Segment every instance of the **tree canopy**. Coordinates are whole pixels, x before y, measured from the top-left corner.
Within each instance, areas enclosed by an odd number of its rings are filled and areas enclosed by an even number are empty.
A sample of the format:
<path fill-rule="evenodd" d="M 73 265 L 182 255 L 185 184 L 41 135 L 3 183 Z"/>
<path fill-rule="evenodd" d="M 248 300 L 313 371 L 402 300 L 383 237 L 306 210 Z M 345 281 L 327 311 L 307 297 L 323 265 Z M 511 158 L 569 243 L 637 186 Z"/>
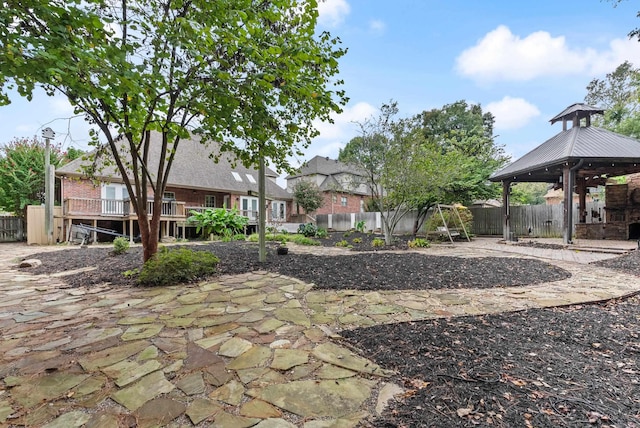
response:
<path fill-rule="evenodd" d="M 317 185 L 307 180 L 301 179 L 294 185 L 293 192 L 294 202 L 304 209 L 306 213 L 311 213 L 322 207 L 324 200 L 322 193 Z"/>
<path fill-rule="evenodd" d="M 593 120 L 595 125 L 605 128 L 618 133 L 640 139 L 640 69 L 634 68 L 630 62 L 625 61 L 603 79 L 594 79 L 588 84 L 585 99 L 586 103 L 603 108 L 605 112 L 604 117 L 595 116 Z"/>
<path fill-rule="evenodd" d="M 17 138 L 0 147 L 0 200 L 0 209 L 11 212 L 20 217 L 26 218 L 26 206 L 31 205 L 39 205 L 44 202 L 45 182 L 45 143 L 35 139 Z M 50 154 L 50 164 L 57 167 L 71 160 L 67 155 L 68 152 L 63 153 L 60 147 L 56 145 L 51 145 Z M 72 156 L 78 154 L 76 149 L 72 149 Z"/>
<path fill-rule="evenodd" d="M 401 219 L 420 204 L 435 203 L 438 199 L 439 192 L 450 177 L 449 173 L 453 168 L 451 158 L 436 145 L 426 139 L 422 130 L 421 124 L 417 118 L 397 119 L 398 109 L 395 101 L 382 106 L 378 117 L 373 118 L 360 124 L 360 135 L 351 140 L 340 153 L 340 160 L 356 166 L 364 175 L 364 180 L 369 190 L 373 208 L 380 212 L 386 244 L 391 244 L 393 231 Z"/>
<path fill-rule="evenodd" d="M 414 225 L 414 234 L 418 232 L 425 220 L 429 209 L 438 202 L 445 203 L 459 202 L 467 204 L 476 199 L 485 199 L 497 196 L 499 192 L 497 186 L 488 183 L 488 177 L 508 160 L 501 147 L 495 144 L 493 134 L 493 116 L 489 113 L 483 113 L 480 105 L 469 105 L 463 100 L 440 108 L 425 111 L 410 118 L 397 120 L 393 118 L 398 112 L 395 102 L 383 106 L 379 117 L 361 124 L 361 135 L 352 139 L 340 152 L 339 160 L 354 164 L 366 173 L 374 207 L 383 213 L 383 223 L 389 232 L 409 210 L 417 210 L 417 219 Z"/>
<path fill-rule="evenodd" d="M 488 177 L 495 171 L 505 165 L 509 158 L 504 152 L 504 148 L 495 143 L 493 132 L 494 118 L 490 112 L 483 113 L 481 106 L 477 104 L 469 105 L 466 101 L 462 100 L 444 106 L 440 109 L 434 109 L 424 112 L 419 115 L 422 121 L 423 131 L 426 139 L 436 145 L 445 153 L 457 159 L 455 173 L 444 189 L 445 198 L 444 202 L 458 202 L 466 205 L 472 203 L 474 199 L 487 199 L 499 195 L 497 185 L 488 183 Z"/>
<path fill-rule="evenodd" d="M 0 103 L 8 103 L 11 89 L 29 98 L 36 87 L 43 87 L 49 94 L 62 93 L 94 127 L 93 136 L 99 153 L 106 153 L 123 178 L 139 220 L 145 261 L 157 251 L 161 201 L 179 141 L 197 132 L 204 142 L 217 141 L 221 152 L 231 152 L 246 166 L 256 165 L 266 156 L 278 170 L 288 169 L 288 157 L 306 147 L 317 133 L 313 120 L 331 121 L 330 113 L 339 111 L 346 98 L 338 78 L 338 60 L 346 51 L 340 47 L 340 41 L 327 33 L 316 34 L 317 1 L 279 0 L 218 0 L 214 1 L 124 0 L 115 3 L 98 0 L 35 0 L 31 1 L 3 0 L 0 17 Z M 159 132 L 162 157 L 154 162 L 148 157 L 152 131 Z M 150 199 L 154 207 L 151 215 L 147 212 Z M 150 171 L 151 163 L 159 166 Z"/>

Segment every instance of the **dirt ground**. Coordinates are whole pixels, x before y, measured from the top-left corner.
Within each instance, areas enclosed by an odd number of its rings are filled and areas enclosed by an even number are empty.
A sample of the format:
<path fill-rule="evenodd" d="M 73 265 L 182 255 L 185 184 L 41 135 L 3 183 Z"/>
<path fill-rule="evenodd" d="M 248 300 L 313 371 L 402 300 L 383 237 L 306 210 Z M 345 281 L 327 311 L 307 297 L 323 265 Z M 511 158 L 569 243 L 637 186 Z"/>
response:
<path fill-rule="evenodd" d="M 380 365 L 399 372 L 394 381 L 408 389 L 402 400 L 394 404 L 381 417 L 367 421 L 365 426 L 386 427 L 558 427 L 640 427 L 640 297 L 602 303 L 483 316 L 463 317 L 377 326 L 341 332 L 346 344 Z M 372 251 L 370 236 L 361 234 L 362 240 L 349 255 L 319 256 L 292 253 L 286 256 L 275 256 L 275 246 L 270 246 L 267 264 L 257 263 L 257 244 L 241 242 L 204 244 L 195 249 L 214 252 L 220 259 L 218 274 L 240 273 L 258 269 L 275 271 L 313 283 L 320 288 L 381 290 L 467 288 L 486 288 L 543 283 L 567 278 L 569 273 L 550 264 L 537 260 L 490 257 L 467 259 L 409 253 L 391 253 Z M 132 280 L 121 273 L 141 264 L 141 252 L 139 247 L 119 256 L 112 255 L 109 248 L 79 248 L 66 251 L 44 253 L 33 256 L 43 262 L 42 266 L 24 270 L 33 273 L 48 273 L 94 266 L 95 270 L 64 277 L 71 288 L 109 282 L 115 286 L 132 286 Z M 628 255 L 597 263 L 601 266 L 640 276 L 640 253 L 633 252 Z M 321 244 L 331 247 L 345 236 L 336 234 Z M 406 248 L 406 240 L 398 240 L 394 249 Z"/>

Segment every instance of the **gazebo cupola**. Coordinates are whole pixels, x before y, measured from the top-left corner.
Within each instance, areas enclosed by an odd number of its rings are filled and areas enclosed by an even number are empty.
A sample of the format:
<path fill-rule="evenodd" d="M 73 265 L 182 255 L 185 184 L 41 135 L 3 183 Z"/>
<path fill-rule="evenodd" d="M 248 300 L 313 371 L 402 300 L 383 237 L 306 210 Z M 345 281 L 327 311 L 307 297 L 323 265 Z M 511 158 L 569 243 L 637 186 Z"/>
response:
<path fill-rule="evenodd" d="M 594 114 L 603 114 L 605 110 L 584 104 L 578 104 L 578 103 L 570 106 L 549 121 L 552 125 L 562 120 L 563 127 L 563 131 L 567 131 L 567 123 L 571 122 L 573 127 L 580 127 L 582 119 L 586 119 L 585 124 L 586 127 L 591 126 L 591 116 Z"/>
<path fill-rule="evenodd" d="M 504 210 L 503 237 L 508 240 L 512 237 L 509 210 L 509 196 L 511 183 L 520 182 L 539 182 L 554 183 L 564 189 L 563 241 L 571 244 L 573 233 L 573 194 L 575 190 L 578 194 L 578 223 L 586 223 L 587 218 L 586 205 L 587 189 L 605 184 L 606 178 L 640 172 L 640 141 L 591 125 L 593 115 L 605 113 L 603 109 L 579 102 L 568 107 L 550 120 L 551 124 L 562 121 L 563 127 L 562 131 L 490 177 L 490 181 L 500 181 L 503 185 L 503 204 Z"/>

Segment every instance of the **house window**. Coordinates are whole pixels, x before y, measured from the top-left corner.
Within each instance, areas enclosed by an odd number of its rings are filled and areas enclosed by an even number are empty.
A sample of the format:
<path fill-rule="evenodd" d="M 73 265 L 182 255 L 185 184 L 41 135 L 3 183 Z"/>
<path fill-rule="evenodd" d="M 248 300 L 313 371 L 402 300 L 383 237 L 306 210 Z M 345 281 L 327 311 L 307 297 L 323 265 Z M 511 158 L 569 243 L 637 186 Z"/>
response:
<path fill-rule="evenodd" d="M 117 184 L 111 183 L 109 184 L 103 183 L 101 187 L 101 193 L 102 205 L 101 209 L 103 214 L 112 215 L 124 215 L 124 204 L 122 200 L 129 199 L 128 193 L 125 184 Z"/>
<path fill-rule="evenodd" d="M 230 195 L 224 195 L 223 200 L 223 207 L 227 209 L 230 209 L 231 207 L 231 199 Z"/>
<path fill-rule="evenodd" d="M 240 214 L 247 217 L 252 221 L 256 220 L 258 216 L 258 198 L 252 197 L 241 197 L 240 204 Z"/>
<path fill-rule="evenodd" d="M 332 195 L 332 203 L 337 203 L 337 197 L 334 193 L 334 195 Z"/>
<path fill-rule="evenodd" d="M 241 182 L 243 181 L 242 178 L 239 173 L 238 173 L 234 171 L 231 172 L 234 178 L 237 182 Z"/>
<path fill-rule="evenodd" d="M 283 201 L 272 201 L 271 204 L 271 216 L 272 220 L 284 221 L 286 218 L 286 203 Z"/>
<path fill-rule="evenodd" d="M 256 182 L 256 181 L 252 175 L 250 174 L 245 174 L 249 182 L 255 184 Z"/>
<path fill-rule="evenodd" d="M 175 192 L 164 192 L 163 195 L 163 199 L 175 200 L 176 199 Z"/>
<path fill-rule="evenodd" d="M 348 200 L 346 196 L 342 196 L 341 199 L 341 205 L 345 207 L 347 206 L 348 202 Z"/>
<path fill-rule="evenodd" d="M 365 204 L 364 199 L 361 199 L 360 202 L 360 212 L 363 213 L 365 212 Z"/>
<path fill-rule="evenodd" d="M 215 203 L 215 195 L 205 195 L 205 201 L 204 206 L 209 208 L 213 208 L 216 206 Z"/>

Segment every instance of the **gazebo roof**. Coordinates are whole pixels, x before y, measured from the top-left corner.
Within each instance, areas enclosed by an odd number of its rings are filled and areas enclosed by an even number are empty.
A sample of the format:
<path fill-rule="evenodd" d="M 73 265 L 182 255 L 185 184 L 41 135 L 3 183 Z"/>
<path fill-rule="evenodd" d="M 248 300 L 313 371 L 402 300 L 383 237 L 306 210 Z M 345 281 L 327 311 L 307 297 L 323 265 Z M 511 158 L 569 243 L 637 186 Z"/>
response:
<path fill-rule="evenodd" d="M 553 124 L 559 121 L 564 120 L 573 119 L 575 116 L 579 120 L 590 116 L 594 114 L 603 114 L 604 110 L 600 108 L 581 103 L 575 103 L 567 108 L 550 120 L 551 124 Z"/>
<path fill-rule="evenodd" d="M 564 166 L 573 165 L 582 160 L 583 162 L 578 173 L 580 176 L 597 175 L 616 176 L 640 172 L 640 141 L 597 127 L 577 125 L 567 130 L 562 131 L 520 158 L 495 173 L 490 177 L 490 181 L 535 182 L 552 182 L 557 181 L 562 172 Z M 579 120 L 592 114 L 603 112 L 600 109 L 582 104 L 574 104 L 552 119 L 551 122 L 578 117 Z"/>

